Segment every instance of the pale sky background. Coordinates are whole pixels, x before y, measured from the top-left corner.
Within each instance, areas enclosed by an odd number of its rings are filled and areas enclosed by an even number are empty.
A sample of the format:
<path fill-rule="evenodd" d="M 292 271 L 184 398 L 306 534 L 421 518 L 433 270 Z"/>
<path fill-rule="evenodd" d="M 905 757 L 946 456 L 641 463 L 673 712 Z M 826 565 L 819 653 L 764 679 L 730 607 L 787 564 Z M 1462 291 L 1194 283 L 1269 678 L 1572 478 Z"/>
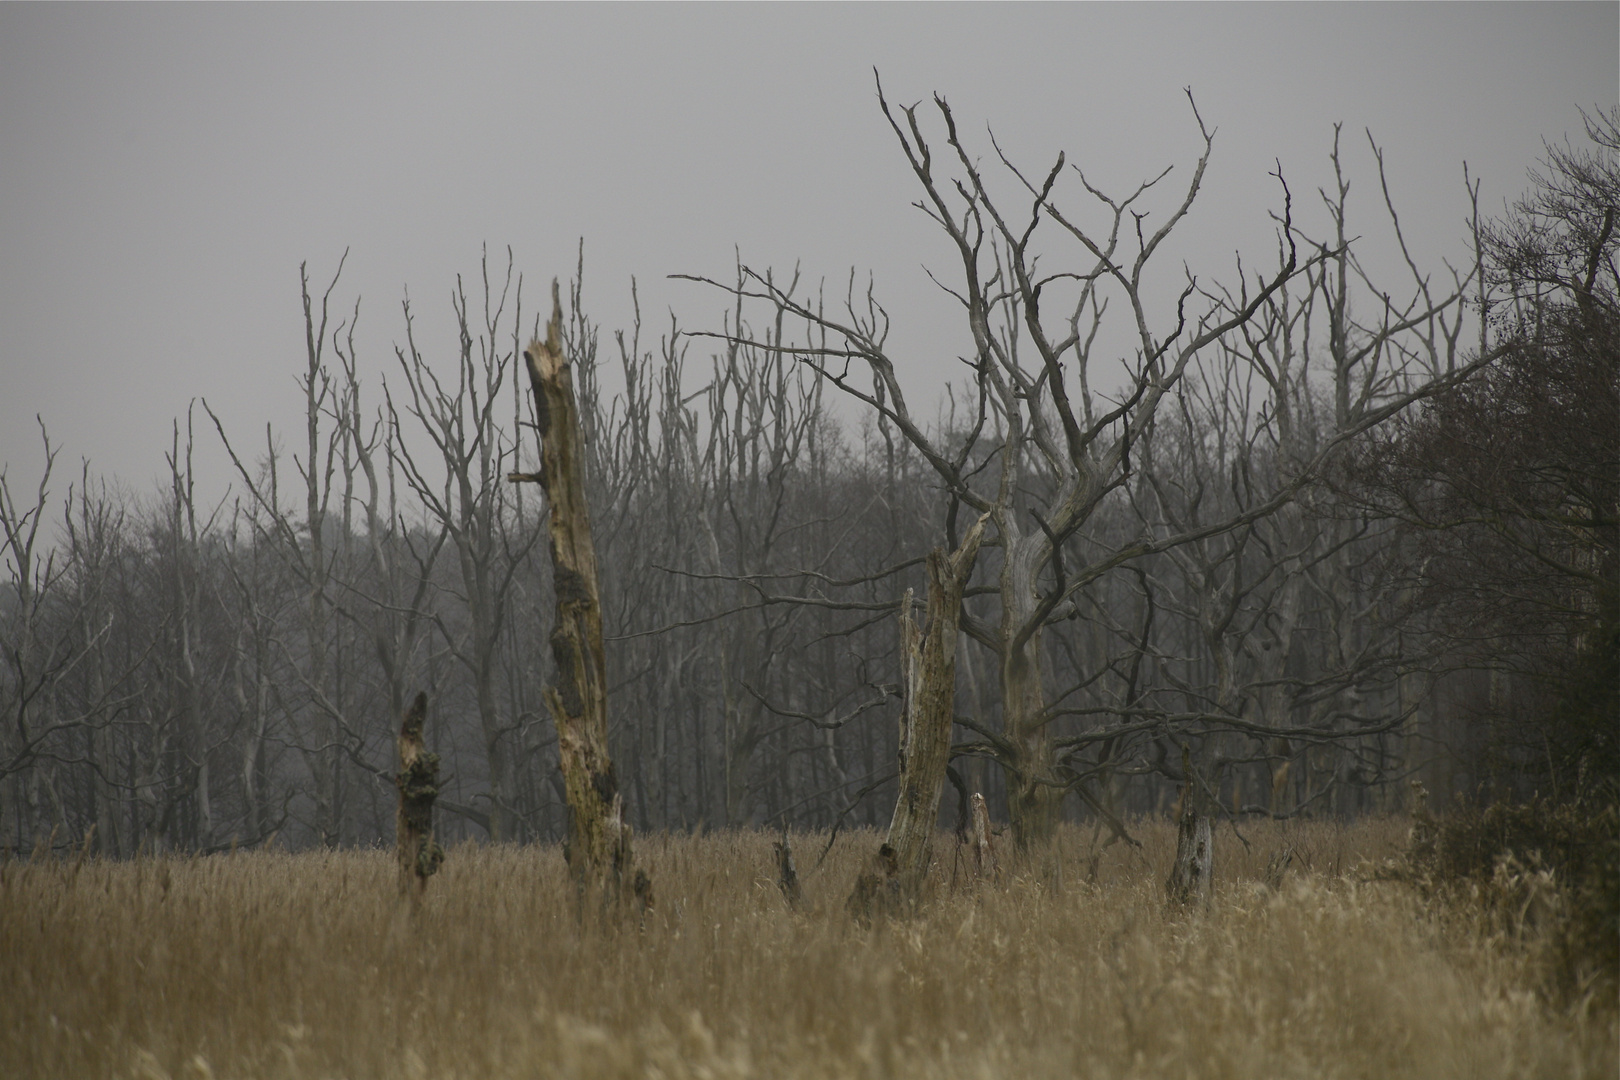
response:
<path fill-rule="evenodd" d="M 988 124 L 1014 157 L 1038 173 L 1063 149 L 1094 182 L 1120 189 L 1176 163 L 1169 185 L 1186 176 L 1199 147 L 1183 86 L 1219 133 L 1203 196 L 1164 267 L 1230 279 L 1233 251 L 1271 258 L 1278 159 L 1303 210 L 1326 179 L 1333 122 L 1343 121 L 1356 205 L 1379 226 L 1365 127 L 1384 145 L 1392 189 L 1420 263 L 1466 259 L 1462 162 L 1483 182 L 1487 210 L 1519 195 L 1547 137 L 1580 136 L 1578 107 L 1612 107 L 1620 90 L 1620 4 L 1450 4 L 770 5 L 413 6 L 0 5 L 0 457 L 19 496 L 38 483 L 38 412 L 62 449 L 55 489 L 61 494 L 83 458 L 144 496 L 163 471 L 171 420 L 205 396 L 244 444 L 257 448 L 268 420 L 295 446 L 303 352 L 298 263 L 323 287 L 346 246 L 352 253 L 334 298 L 344 310 L 362 296 L 360 347 L 370 389 L 392 365 L 404 288 L 430 341 L 447 342 L 454 275 L 476 276 L 480 249 L 513 247 L 533 304 L 551 276 L 571 273 L 578 239 L 586 241 L 586 308 L 605 333 L 628 325 L 632 274 L 654 342 L 672 307 L 689 328 L 718 328 L 724 298 L 666 274 L 730 276 L 736 246 L 750 265 L 792 267 L 840 284 L 851 267 L 874 274 L 914 401 L 931 401 L 965 349 L 962 330 L 920 267 L 950 272 L 954 252 L 910 203 L 919 192 L 875 103 L 873 66 L 896 103 L 943 93 L 986 158 Z M 199 473 L 214 494 L 230 480 L 226 460 L 207 424 L 199 430 Z"/>

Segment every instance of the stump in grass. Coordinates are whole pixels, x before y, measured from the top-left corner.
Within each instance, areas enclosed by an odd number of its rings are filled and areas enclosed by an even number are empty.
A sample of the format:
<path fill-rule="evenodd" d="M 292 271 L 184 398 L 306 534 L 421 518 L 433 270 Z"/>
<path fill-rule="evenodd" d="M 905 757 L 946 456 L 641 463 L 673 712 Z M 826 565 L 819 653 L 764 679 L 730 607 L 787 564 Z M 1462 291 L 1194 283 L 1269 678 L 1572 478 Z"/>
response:
<path fill-rule="evenodd" d="M 971 824 L 968 838 L 975 877 L 982 879 L 995 879 L 999 873 L 993 846 L 990 821 L 986 803 L 982 793 L 974 792 L 970 801 Z"/>
<path fill-rule="evenodd" d="M 1173 903 L 1184 905 L 1194 903 L 1207 904 L 1210 897 L 1212 874 L 1212 829 L 1205 798 L 1200 791 L 1191 769 L 1189 765 L 1184 769 L 1187 779 L 1182 794 L 1178 816 L 1178 835 L 1175 861 L 1166 884 L 1168 898 Z"/>
<path fill-rule="evenodd" d="M 846 910 L 862 925 L 869 925 L 874 919 L 900 913 L 915 900 L 915 892 L 902 889 L 901 870 L 898 854 L 888 843 L 883 843 L 870 859 L 867 867 L 857 878 L 854 889 L 846 904 Z"/>
<path fill-rule="evenodd" d="M 1433 862 L 1435 857 L 1437 832 L 1436 823 L 1428 809 L 1428 793 L 1421 781 L 1413 779 L 1410 783 L 1412 796 L 1411 813 L 1411 826 L 1408 837 L 1408 860 L 1415 866 L 1426 866 Z"/>
<path fill-rule="evenodd" d="M 848 908 L 863 919 L 895 906 L 898 900 L 911 907 L 919 900 L 932 860 L 932 843 L 939 812 L 939 803 L 948 768 L 956 689 L 955 660 L 963 594 L 973 571 L 989 515 L 977 519 L 954 553 L 936 547 L 926 558 L 928 582 L 926 628 L 919 628 L 912 616 L 912 591 L 907 590 L 900 606 L 899 630 L 903 706 L 899 727 L 898 794 L 888 833 L 869 871 L 860 877 Z"/>
<path fill-rule="evenodd" d="M 798 910 L 802 899 L 802 892 L 796 869 L 788 833 L 784 830 L 782 839 L 773 844 L 778 868 L 778 886 L 791 909 Z"/>
<path fill-rule="evenodd" d="M 1264 882 L 1266 886 L 1274 891 L 1281 888 L 1287 870 L 1294 858 L 1294 848 L 1289 845 L 1275 851 L 1270 855 L 1264 877 Z"/>
<path fill-rule="evenodd" d="M 400 893 L 419 900 L 425 891 L 428 877 L 435 873 L 443 859 L 443 852 L 432 833 L 432 807 L 438 793 L 438 756 L 425 751 L 423 733 L 427 703 L 426 693 L 419 693 L 404 717 L 398 742 L 400 767 L 396 780 L 399 796 L 396 837 Z"/>
<path fill-rule="evenodd" d="M 914 898 L 926 877 L 932 860 L 932 843 L 939 815 L 939 804 L 948 769 L 956 692 L 956 654 L 963 594 L 972 575 L 988 518 L 982 517 L 973 524 L 954 553 L 937 548 L 927 555 L 926 627 L 919 627 L 913 619 L 911 590 L 906 591 L 899 615 L 900 659 L 903 700 L 899 732 L 899 789 L 885 844 L 893 850 L 900 889 Z"/>

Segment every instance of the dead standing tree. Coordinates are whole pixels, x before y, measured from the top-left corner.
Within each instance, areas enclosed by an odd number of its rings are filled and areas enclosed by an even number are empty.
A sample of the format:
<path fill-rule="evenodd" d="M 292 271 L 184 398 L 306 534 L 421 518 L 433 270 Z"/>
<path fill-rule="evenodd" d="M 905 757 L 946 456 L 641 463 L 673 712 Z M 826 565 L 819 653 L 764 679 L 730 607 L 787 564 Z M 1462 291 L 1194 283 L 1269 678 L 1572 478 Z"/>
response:
<path fill-rule="evenodd" d="M 912 615 L 913 594 L 908 588 L 901 601 L 899 615 L 902 708 L 898 745 L 899 791 L 887 836 L 859 877 L 845 907 L 860 920 L 897 911 L 917 902 L 932 858 L 932 844 L 950 751 L 955 712 L 955 657 L 962 600 L 983 538 L 985 518 L 978 519 L 953 554 L 936 547 L 927 557 L 927 627 L 920 631 Z"/>
<path fill-rule="evenodd" d="M 894 852 L 901 892 L 914 895 L 929 867 L 940 799 L 950 752 L 955 710 L 955 666 L 962 596 L 971 575 L 983 536 L 985 522 L 982 518 L 971 527 L 959 548 L 950 555 L 936 547 L 927 558 L 928 590 L 926 628 L 920 632 L 911 614 L 911 595 L 908 589 L 900 610 L 902 685 L 905 699 L 901 722 L 899 753 L 899 790 L 886 844 Z"/>
<path fill-rule="evenodd" d="M 1377 565 L 1394 543 L 1393 522 L 1363 513 L 1319 484 L 1286 507 L 1243 528 L 1174 547 L 1157 565 L 1145 564 L 1141 589 L 1158 595 L 1160 635 L 1141 646 L 1162 678 L 1133 700 L 1116 700 L 1109 710 L 1120 724 L 1085 731 L 1067 740 L 1077 770 L 1101 768 L 1102 756 L 1081 756 L 1106 745 L 1117 760 L 1154 754 L 1167 765 L 1169 732 L 1203 760 L 1211 802 L 1228 774 L 1235 808 L 1279 816 L 1303 812 L 1316 800 L 1339 812 L 1368 797 L 1368 786 L 1408 767 L 1391 749 L 1422 696 L 1412 693 L 1424 647 L 1386 616 L 1402 607 L 1403 582 Z M 1463 337 L 1480 308 L 1460 302 L 1479 277 L 1477 265 L 1452 270 L 1448 286 L 1405 259 L 1411 278 L 1404 286 L 1371 277 L 1347 227 L 1350 185 L 1335 128 L 1331 159 L 1335 183 L 1321 193 L 1331 234 L 1309 246 L 1336 253 L 1271 297 L 1262 311 L 1177 389 L 1178 409 L 1160 418 L 1154 438 L 1141 449 L 1133 508 L 1152 535 L 1182 535 L 1269 501 L 1323 450 L 1365 431 L 1367 419 L 1444 385 L 1491 355 L 1485 335 L 1472 356 Z M 1403 253 L 1407 245 L 1390 194 L 1381 151 L 1368 134 L 1390 237 Z M 1272 793 L 1268 805 L 1243 803 L 1243 773 L 1258 771 Z"/>
<path fill-rule="evenodd" d="M 1076 594 L 1117 567 L 1174 542 L 1133 541 L 1092 551 L 1081 567 L 1065 549 L 1131 474 L 1131 443 L 1150 427 L 1160 404 L 1207 347 L 1252 318 L 1267 298 L 1303 268 L 1295 256 L 1286 210 L 1280 225 L 1285 258 L 1276 274 L 1245 285 L 1236 307 L 1227 307 L 1187 276 L 1169 324 L 1158 333 L 1150 326 L 1148 264 L 1193 205 L 1214 139 L 1199 119 L 1203 150 L 1188 187 L 1157 232 L 1146 233 L 1138 203 L 1157 179 L 1117 201 L 1078 178 L 1109 219 L 1106 234 L 1093 234 L 1056 206 L 1054 189 L 1066 166 L 1062 154 L 1040 184 L 1030 183 L 1009 161 L 1002 161 L 1032 197 L 1023 222 L 1000 210 L 978 163 L 960 140 L 950 106 L 935 96 L 958 176 L 941 178 L 914 105 L 894 114 L 879 88 L 879 102 L 925 195 L 917 204 L 947 233 L 961 261 L 963 281 L 948 292 L 963 306 L 971 338 L 979 417 L 965 437 L 927 433 L 912 414 L 885 343 L 889 318 L 870 293 L 859 303 L 851 289 L 844 319 L 775 285 L 769 276 L 745 271 L 746 283 L 728 291 L 766 301 L 826 333 L 828 345 L 795 347 L 792 354 L 893 424 L 940 476 L 952 502 L 946 525 L 953 545 L 958 508 L 964 504 L 990 523 L 985 546 L 1000 547 L 999 618 L 982 619 L 963 611 L 961 629 L 995 655 L 1000 671 L 1001 727 L 981 730 L 977 751 L 993 757 L 1008 774 L 1008 809 L 1019 848 L 1044 847 L 1052 835 L 1065 785 L 1055 767 L 1043 662 L 1043 631 L 1050 622 L 1073 615 Z M 1124 300 L 1135 354 L 1116 398 L 1094 392 L 1090 380 L 1110 299 Z M 1057 274 L 1038 272 L 1037 231 L 1047 221 L 1079 247 L 1084 269 Z M 1042 307 L 1062 294 L 1068 305 L 1054 327 Z M 868 367 L 874 386 L 869 392 L 852 378 L 853 361 Z M 1191 318 L 1186 308 L 1196 297 L 1208 301 L 1204 314 Z M 769 342 L 746 342 L 761 348 L 784 348 Z"/>
<path fill-rule="evenodd" d="M 1061 765 L 1051 723 L 1068 712 L 1061 703 L 1085 683 L 1048 695 L 1043 642 L 1053 624 L 1079 617 L 1106 576 L 1157 553 L 1247 527 L 1288 505 L 1342 445 L 1427 394 L 1465 378 L 1485 360 L 1481 356 L 1367 408 L 1262 497 L 1224 517 L 1157 534 L 1123 534 L 1100 527 L 1106 508 L 1120 503 L 1162 406 L 1220 344 L 1246 332 L 1264 333 L 1259 316 L 1295 278 L 1316 276 L 1345 246 L 1316 245 L 1300 254 L 1286 183 L 1283 212 L 1276 217 L 1278 261 L 1273 272 L 1250 275 L 1242 269 L 1236 290 L 1211 289 L 1187 272 L 1163 317 L 1155 317 L 1153 297 L 1164 286 L 1148 273 L 1198 196 L 1214 137 L 1193 109 L 1203 149 L 1187 185 L 1155 231 L 1147 229 L 1147 197 L 1168 170 L 1121 198 L 1110 197 L 1076 171 L 1080 194 L 1101 215 L 1101 230 L 1060 206 L 1067 162 L 1061 153 L 1045 176 L 1031 179 L 996 149 L 1026 204 L 1016 216 L 962 140 L 947 102 L 934 98 L 953 160 L 936 161 L 915 106 L 892 110 L 879 88 L 879 103 L 924 193 L 916 204 L 946 233 L 961 264 L 960 281 L 944 287 L 966 314 L 978 415 L 968 432 L 927 432 L 910 409 L 887 344 L 889 316 L 871 293 L 858 297 L 852 283 L 842 316 L 745 268 L 738 287 L 696 278 L 807 321 L 826 341 L 793 347 L 726 334 L 708 335 L 790 353 L 893 425 L 938 474 L 948 494 L 947 532 L 954 546 L 957 514 L 964 505 L 990 522 L 985 548 L 1000 548 L 995 610 L 982 616 L 964 609 L 960 627 L 994 656 L 1000 672 L 1000 727 L 962 721 L 979 739 L 955 750 L 991 756 L 1007 774 L 1009 816 L 1019 849 L 1044 847 L 1053 834 L 1062 796 L 1078 782 Z M 1124 378 L 1111 395 L 1096 388 L 1101 364 L 1123 345 Z M 1390 318 L 1402 329 L 1432 318 L 1443 305 L 1423 295 L 1413 310 Z M 1077 268 L 1053 271 L 1040 264 L 1060 256 L 1059 244 L 1074 250 Z"/>
<path fill-rule="evenodd" d="M 559 757 L 570 813 L 567 861 L 580 893 L 598 892 L 605 901 L 628 886 L 631 861 L 630 827 L 624 822 L 623 801 L 607 746 L 606 671 L 599 586 L 585 485 L 584 454 L 572 369 L 563 347 L 562 314 L 558 285 L 552 282 L 553 310 L 544 341 L 534 338 L 524 353 L 535 399 L 536 425 L 541 443 L 541 471 L 536 474 L 511 473 L 511 482 L 538 481 L 546 493 L 556 612 L 551 642 L 555 670 L 543 696 L 559 733 Z M 638 873 L 633 887 L 640 897 L 651 896 L 645 874 Z"/>
<path fill-rule="evenodd" d="M 489 772 L 489 811 L 482 821 L 494 841 L 521 839 L 524 824 L 516 808 L 513 751 L 515 725 L 503 709 L 498 695 L 502 644 L 519 572 L 537 536 L 512 537 L 512 513 L 498 481 L 515 451 L 500 431 L 497 411 L 508 368 L 518 348 L 522 311 L 521 280 L 514 281 L 511 252 L 501 289 L 493 289 L 486 255 L 481 265 L 484 300 L 482 325 L 474 322 L 460 277 L 453 295 L 459 346 L 455 378 L 441 381 L 418 349 L 409 304 L 405 306 L 406 347 L 395 349 L 408 395 L 396 409 L 390 392 L 389 409 L 394 458 L 434 527 L 444 533 L 461 582 L 455 605 L 461 618 L 453 621 L 447 605 L 435 605 L 432 616 L 451 652 L 471 680 Z M 415 418 L 434 451 L 419 462 L 403 430 L 401 412 Z"/>
<path fill-rule="evenodd" d="M 1178 834 L 1175 860 L 1166 883 L 1167 896 L 1172 904 L 1188 905 L 1193 903 L 1208 904 L 1211 893 L 1213 861 L 1212 827 L 1207 796 L 1204 786 L 1194 771 L 1190 752 L 1183 747 L 1182 770 L 1187 779 L 1183 789 L 1177 814 Z"/>
<path fill-rule="evenodd" d="M 250 520 L 255 524 L 255 543 L 263 543 L 275 551 L 304 590 L 301 642 L 277 640 L 281 649 L 296 660 L 294 670 L 306 700 L 284 705 L 313 782 L 314 828 L 324 844 L 338 845 L 345 812 L 342 755 L 351 727 L 334 687 L 340 672 L 332 660 L 338 638 L 331 598 L 337 555 L 329 549 L 333 520 L 331 504 L 335 477 L 346 454 L 350 427 L 345 412 L 348 403 L 339 395 L 325 357 L 332 340 L 328 334 L 329 304 L 347 257 L 346 251 L 316 310 L 310 289 L 306 263 L 300 265 L 301 293 L 305 328 L 306 368 L 298 381 L 304 393 L 306 446 L 304 460 L 293 459 L 303 483 L 304 521 L 297 523 L 290 508 L 282 505 L 274 441 L 266 427 L 268 475 L 256 475 L 245 466 L 219 418 L 204 399 L 203 404 L 257 513 Z"/>
<path fill-rule="evenodd" d="M 432 808 L 438 793 L 438 755 L 426 752 L 423 734 L 427 704 L 426 693 L 419 693 L 403 719 L 398 745 L 400 771 L 396 778 L 399 796 L 396 832 L 396 851 L 399 867 L 399 893 L 418 902 L 425 892 L 428 878 L 437 871 L 445 855 L 434 837 L 432 826 Z"/>
<path fill-rule="evenodd" d="M 34 769 L 51 733 L 67 725 L 44 710 L 53 680 L 72 660 L 68 635 L 51 633 L 49 614 L 54 595 L 62 586 L 63 573 L 53 552 L 38 544 L 38 532 L 47 512 L 50 479 L 56 455 L 40 420 L 44 451 L 44 468 L 32 503 L 16 504 L 5 469 L 0 468 L 0 569 L 9 580 L 0 579 L 7 602 L 0 612 L 0 705 L 5 721 L 0 730 L 0 811 L 7 802 L 26 810 L 28 831 L 42 828 L 46 813 L 40 793 L 43 782 Z"/>

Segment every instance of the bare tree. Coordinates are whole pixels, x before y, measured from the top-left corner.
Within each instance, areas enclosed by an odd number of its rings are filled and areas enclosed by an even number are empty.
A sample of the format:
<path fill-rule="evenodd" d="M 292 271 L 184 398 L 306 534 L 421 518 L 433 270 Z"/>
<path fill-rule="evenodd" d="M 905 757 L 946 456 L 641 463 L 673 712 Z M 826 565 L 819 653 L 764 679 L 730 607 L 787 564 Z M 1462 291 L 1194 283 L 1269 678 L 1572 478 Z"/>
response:
<path fill-rule="evenodd" d="M 1367 511 L 1400 523 L 1403 543 L 1390 546 L 1389 571 L 1413 592 L 1412 617 L 1402 628 L 1423 634 L 1445 652 L 1444 665 L 1474 670 L 1485 686 L 1461 733 L 1481 748 L 1483 776 L 1500 793 L 1578 795 L 1606 786 L 1612 799 L 1620 767 L 1615 686 L 1620 685 L 1620 480 L 1614 465 L 1620 458 L 1620 287 L 1615 255 L 1620 246 L 1620 113 L 1585 116 L 1589 145 L 1548 144 L 1543 168 L 1531 173 L 1531 188 L 1502 219 L 1479 227 L 1486 271 L 1479 298 L 1501 357 L 1476 383 L 1454 389 L 1392 428 L 1351 471 L 1350 493 Z"/>
<path fill-rule="evenodd" d="M 1076 603 L 1105 576 L 1144 557 L 1247 526 L 1287 504 L 1340 444 L 1405 407 L 1417 394 L 1390 396 L 1364 411 L 1267 495 L 1233 516 L 1160 535 L 1111 536 L 1093 527 L 1133 474 L 1133 449 L 1150 431 L 1163 403 L 1219 344 L 1251 327 L 1285 287 L 1342 255 L 1342 244 L 1300 255 L 1287 185 L 1283 184 L 1276 270 L 1250 278 L 1242 267 L 1235 291 L 1217 290 L 1187 273 L 1172 304 L 1155 318 L 1153 260 L 1194 204 L 1214 140 L 1194 109 L 1203 149 L 1188 184 L 1156 230 L 1148 230 L 1146 197 L 1170 170 L 1119 199 L 1105 194 L 1074 170 L 1078 185 L 1102 215 L 1098 231 L 1060 201 L 1059 181 L 1069 176 L 1063 155 L 1034 182 L 997 150 L 998 157 L 1028 202 L 1015 217 L 959 134 L 945 99 L 934 98 L 950 159 L 936 160 L 915 106 L 893 111 L 879 89 L 880 105 L 923 191 L 919 206 L 945 232 L 961 265 L 961 282 L 947 288 L 966 316 L 979 418 L 954 444 L 926 430 L 910 408 L 887 348 L 888 316 L 871 292 L 849 292 L 837 317 L 752 270 L 733 294 L 766 302 L 825 331 L 831 344 L 787 346 L 726 333 L 713 335 L 790 353 L 894 425 L 936 472 L 950 500 L 946 534 L 954 541 L 958 505 L 990 518 L 986 547 L 1000 550 L 994 590 L 999 609 L 986 618 L 964 613 L 962 627 L 995 656 L 1000 678 L 1001 728 L 978 730 L 978 751 L 992 755 L 1008 774 L 1008 809 L 1020 846 L 1026 849 L 1049 838 L 1067 782 L 1056 769 L 1042 645 L 1048 626 L 1078 614 Z M 1119 391 L 1107 396 L 1092 386 L 1114 331 L 1105 315 L 1121 306 L 1132 353 Z M 1054 272 L 1040 265 L 1051 232 L 1079 256 L 1079 268 Z M 1422 291 L 1415 309 L 1391 313 L 1386 330 L 1432 318 L 1437 308 Z M 854 377 L 852 363 L 870 371 L 873 390 Z M 1441 379 L 1457 380 L 1473 368 L 1465 364 Z"/>
<path fill-rule="evenodd" d="M 517 839 L 522 818 L 515 812 L 511 738 L 516 727 L 498 700 L 500 651 L 516 572 L 539 533 L 514 536 L 503 482 L 514 450 L 498 423 L 502 387 L 517 351 L 521 311 L 521 281 L 514 277 L 510 251 L 505 279 L 498 293 L 491 285 L 486 254 L 483 266 L 483 314 L 475 332 L 461 279 L 451 298 L 457 321 L 459 346 L 454 383 L 441 380 L 419 351 L 408 301 L 405 308 L 406 345 L 396 351 L 409 399 L 403 408 L 435 450 L 431 461 L 418 459 L 401 427 L 401 411 L 390 396 L 389 413 L 397 434 L 392 444 L 405 479 L 435 525 L 447 535 L 460 577 L 454 598 L 462 616 L 459 626 L 452 626 L 442 606 L 433 615 L 449 648 L 471 679 L 489 773 L 488 831 L 493 840 Z"/>
<path fill-rule="evenodd" d="M 337 423 L 328 423 L 331 413 L 344 407 L 326 362 L 331 297 L 341 275 L 347 251 L 315 310 L 306 266 L 300 267 L 306 350 L 305 368 L 298 381 L 304 397 L 305 455 L 293 461 L 303 483 L 303 522 L 297 523 L 281 502 L 277 454 L 268 455 L 269 473 L 260 477 L 248 469 L 236 452 L 218 416 L 203 402 L 250 498 L 264 512 L 249 519 L 266 530 L 255 539 L 274 546 L 304 590 L 303 616 L 297 645 L 283 637 L 280 647 L 298 658 L 294 668 L 303 687 L 296 699 L 284 694 L 280 705 L 296 728 L 298 742 L 312 779 L 314 810 L 312 827 L 326 845 L 340 843 L 343 814 L 343 757 L 349 723 L 333 690 L 330 658 L 334 641 L 332 523 L 330 515 L 334 483 L 351 427 L 340 413 Z"/>
<path fill-rule="evenodd" d="M 168 688 L 166 714 L 154 718 L 169 752 L 153 756 L 152 767 L 166 776 L 165 809 L 154 818 L 169 825 L 165 831 L 185 849 L 210 848 L 215 840 L 215 817 L 212 800 L 210 768 L 211 746 L 204 714 L 212 710 L 215 667 L 200 656 L 204 649 L 205 562 L 202 545 L 212 523 L 199 524 L 196 506 L 191 418 L 188 413 L 184 446 L 177 421 L 174 425 L 173 443 L 167 459 L 171 481 L 155 545 L 156 565 L 163 578 L 158 587 L 166 609 L 164 647 L 155 653 L 161 684 Z M 155 792 L 159 784 L 153 782 L 146 789 Z"/>
<path fill-rule="evenodd" d="M 76 706 L 86 722 L 90 809 L 87 815 L 93 823 L 98 851 L 114 856 L 124 853 L 129 833 L 123 816 L 124 790 L 119 782 L 120 742 L 113 722 L 128 672 L 117 660 L 113 639 L 118 617 L 118 585 L 127 556 L 127 517 L 124 506 L 108 490 L 105 481 L 93 481 L 86 461 L 77 491 L 69 491 L 63 521 L 78 638 L 87 654 L 82 663 Z"/>
<path fill-rule="evenodd" d="M 1159 685 L 1107 708 L 1129 722 L 1152 722 L 1108 743 L 1130 755 L 1146 740 L 1193 738 L 1201 766 L 1229 775 L 1236 808 L 1287 815 L 1396 778 L 1408 765 L 1390 745 L 1420 704 L 1402 676 L 1421 660 L 1385 616 L 1400 602 L 1401 582 L 1379 570 L 1376 553 L 1392 542 L 1388 522 L 1356 512 L 1325 487 L 1312 483 L 1275 512 L 1167 549 L 1162 559 L 1144 563 L 1142 585 L 1157 600 L 1159 640 L 1143 642 Z M 1176 403 L 1143 441 L 1132 505 L 1154 536 L 1188 535 L 1269 502 L 1328 448 L 1358 435 L 1368 414 L 1413 396 L 1471 363 L 1460 342 L 1472 317 L 1461 302 L 1477 278 L 1477 266 L 1454 272 L 1444 290 L 1412 266 L 1404 302 L 1371 282 L 1346 233 L 1349 189 L 1336 130 L 1333 152 L 1335 188 L 1323 193 L 1332 235 L 1306 244 L 1334 254 L 1270 297 L 1255 318 L 1177 388 Z M 1243 775 L 1260 764 L 1271 768 L 1260 795 L 1244 800 Z M 1406 248 L 1385 182 L 1382 186 L 1389 225 L 1398 247 Z M 1371 319 L 1354 317 L 1352 299 L 1370 300 Z M 1087 732 L 1069 745 L 1095 744 L 1099 733 Z M 1155 746 L 1160 761 L 1169 761 L 1169 747 Z"/>
<path fill-rule="evenodd" d="M 74 723 L 74 719 L 46 712 L 48 689 L 74 659 L 71 636 L 56 632 L 48 620 L 49 605 L 61 584 L 63 572 L 48 544 L 41 544 L 40 530 L 49 504 L 49 485 L 57 454 L 41 421 L 39 425 L 46 458 L 32 502 L 18 505 L 6 471 L 0 471 L 0 538 L 8 577 L 1 645 L 5 662 L 4 705 L 5 727 L 0 749 L 0 781 L 11 780 L 14 805 L 26 801 L 33 827 L 39 819 L 42 779 L 30 771 L 53 734 Z"/>

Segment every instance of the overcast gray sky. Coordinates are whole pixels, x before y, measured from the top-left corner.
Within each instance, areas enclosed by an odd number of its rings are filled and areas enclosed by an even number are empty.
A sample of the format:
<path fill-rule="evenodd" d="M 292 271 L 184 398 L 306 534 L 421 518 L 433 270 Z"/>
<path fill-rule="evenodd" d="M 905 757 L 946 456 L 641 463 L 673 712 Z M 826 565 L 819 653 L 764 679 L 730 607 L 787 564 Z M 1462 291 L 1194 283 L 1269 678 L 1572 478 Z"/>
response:
<path fill-rule="evenodd" d="M 724 299 L 666 274 L 730 275 L 736 246 L 746 261 L 841 280 L 851 267 L 875 274 L 915 398 L 930 399 L 964 346 L 921 265 L 950 270 L 951 253 L 911 202 L 915 185 L 875 102 L 874 66 L 892 100 L 911 103 L 940 91 L 988 157 L 987 124 L 1013 156 L 1039 171 L 1062 149 L 1094 182 L 1119 187 L 1197 158 L 1198 137 L 1181 88 L 1190 86 L 1218 138 L 1205 191 L 1169 264 L 1229 277 L 1234 249 L 1269 258 L 1277 160 L 1302 201 L 1325 181 L 1333 122 L 1342 120 L 1369 222 L 1376 224 L 1364 127 L 1384 145 L 1393 192 L 1422 262 L 1466 258 L 1462 161 L 1482 180 L 1488 209 L 1518 195 L 1546 137 L 1579 136 L 1578 106 L 1612 107 L 1620 86 L 1620 4 L 1462 4 L 605 6 L 0 5 L 0 456 L 15 484 L 33 485 L 40 461 L 36 412 L 63 450 L 60 491 L 83 458 L 144 494 L 162 470 L 171 419 L 204 396 L 246 443 L 269 421 L 293 434 L 302 351 L 298 263 L 323 284 L 350 248 L 338 299 L 363 298 L 360 345 L 375 386 L 401 336 L 399 302 L 408 284 L 421 325 L 447 334 L 455 274 L 476 275 L 480 248 L 512 246 L 535 301 L 545 280 L 572 272 L 577 239 L 586 241 L 586 307 L 607 333 L 628 323 L 631 274 L 653 330 L 672 307 L 686 326 L 716 328 Z M 200 439 L 199 466 L 211 487 L 229 478 L 213 438 Z"/>

